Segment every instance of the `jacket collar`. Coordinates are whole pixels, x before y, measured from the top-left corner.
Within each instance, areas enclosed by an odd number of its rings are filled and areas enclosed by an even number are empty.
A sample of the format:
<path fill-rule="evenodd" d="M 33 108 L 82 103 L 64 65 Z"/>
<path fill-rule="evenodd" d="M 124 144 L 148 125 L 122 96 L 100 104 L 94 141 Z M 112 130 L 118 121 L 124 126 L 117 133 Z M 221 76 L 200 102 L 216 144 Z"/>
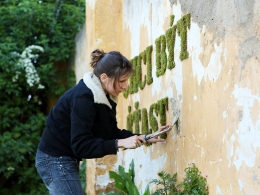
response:
<path fill-rule="evenodd" d="M 83 77 L 83 81 L 88 88 L 92 91 L 94 98 L 94 102 L 99 104 L 103 104 L 107 105 L 111 110 L 112 108 L 112 107 L 107 98 L 105 93 L 103 89 L 100 81 L 98 77 L 92 72 L 87 72 Z M 117 102 L 117 97 L 115 97 L 111 95 L 109 95 L 111 100 L 113 100 L 116 104 Z"/>

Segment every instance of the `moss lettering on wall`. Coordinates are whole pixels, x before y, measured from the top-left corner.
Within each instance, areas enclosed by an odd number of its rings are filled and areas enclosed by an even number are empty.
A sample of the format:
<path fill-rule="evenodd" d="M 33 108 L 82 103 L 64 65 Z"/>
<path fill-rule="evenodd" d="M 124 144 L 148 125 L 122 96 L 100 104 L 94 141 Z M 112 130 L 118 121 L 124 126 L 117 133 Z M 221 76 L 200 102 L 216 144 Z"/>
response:
<path fill-rule="evenodd" d="M 144 81 L 142 81 L 142 64 L 143 56 L 147 57 L 145 56 L 147 55 L 142 54 L 146 52 L 142 52 L 137 58 L 136 74 L 135 77 L 136 75 L 136 79 L 138 86 L 141 90 L 144 89 L 144 88 L 146 84 L 146 74 L 144 77 Z"/>
<path fill-rule="evenodd" d="M 152 74 L 152 56 L 153 46 L 148 46 L 145 51 L 144 51 L 137 56 L 130 60 L 133 66 L 134 71 L 132 75 L 131 73 L 130 80 L 130 81 L 128 89 L 123 92 L 123 96 L 126 98 L 127 98 L 129 94 L 133 94 L 138 92 L 138 88 L 142 89 L 140 90 L 144 89 L 144 88 L 146 84 L 150 85 L 153 81 Z M 142 73 L 142 64 L 147 65 L 147 75 L 144 75 L 144 81 L 141 79 L 143 78 Z"/>
<path fill-rule="evenodd" d="M 132 88 L 130 92 L 133 93 L 137 93 L 138 91 L 138 84 L 137 69 L 137 62 L 138 56 L 135 57 L 131 60 L 133 65 L 134 70 L 134 74 L 130 75 L 134 78 L 131 80 L 133 80 L 132 84 Z"/>
<path fill-rule="evenodd" d="M 149 129 L 148 121 L 148 117 L 147 110 L 146 108 L 143 108 L 141 114 L 142 118 L 141 122 L 142 120 L 142 134 L 147 134 L 151 133 Z"/>
<path fill-rule="evenodd" d="M 135 134 L 140 134 L 139 121 L 141 121 L 141 110 L 139 108 L 139 102 L 135 102 L 135 109 L 136 109 L 133 114 L 134 131 Z"/>
<path fill-rule="evenodd" d="M 159 122 L 161 126 L 167 125 L 166 124 L 166 113 L 168 110 L 168 97 L 166 97 L 151 105 L 149 109 L 149 113 L 148 113 L 146 108 L 144 108 L 140 110 L 139 107 L 139 102 L 135 102 L 135 110 L 132 114 L 131 111 L 131 106 L 128 107 L 128 111 L 129 113 L 127 117 L 127 123 L 126 125 L 129 130 L 136 134 L 150 134 L 157 131 L 158 129 L 158 118 L 160 119 Z M 161 134 L 161 138 L 166 138 L 166 134 L 162 135 Z M 141 120 L 141 132 L 139 126 L 140 122 Z M 134 129 L 132 128 L 134 125 Z M 150 129 L 149 127 L 150 124 Z"/>
<path fill-rule="evenodd" d="M 158 100 L 157 106 L 157 110 L 159 114 L 160 118 L 160 124 L 161 126 L 165 126 L 166 124 L 166 111 L 168 111 L 168 99 L 167 97 L 163 99 L 159 101 Z M 168 134 L 162 134 L 160 137 L 164 139 L 166 139 L 167 135 Z"/>
<path fill-rule="evenodd" d="M 174 49 L 175 45 L 176 33 L 177 26 L 176 25 L 170 28 L 166 31 L 166 38 L 168 53 L 168 66 L 167 68 L 171 70 L 172 69 L 175 67 L 174 56 Z"/>
<path fill-rule="evenodd" d="M 144 60 L 144 64 L 148 65 L 147 66 L 147 83 L 148 85 L 152 84 L 153 80 L 152 75 L 152 56 L 153 46 L 151 45 L 152 46 L 148 46 L 145 51 L 144 53 L 145 57 L 142 59 L 146 59 Z"/>
<path fill-rule="evenodd" d="M 141 118 L 142 124 L 142 134 L 146 134 L 145 135 L 153 133 L 152 132 L 150 128 L 149 130 L 148 117 L 148 113 L 146 108 L 143 108 L 141 112 L 142 120 Z M 148 142 L 143 145 L 148 146 L 152 144 Z"/>
<path fill-rule="evenodd" d="M 174 55 L 174 51 L 176 39 L 176 31 L 181 38 L 181 42 L 180 61 L 188 58 L 189 54 L 187 50 L 187 30 L 190 29 L 190 14 L 187 14 L 180 19 L 175 25 L 173 25 L 175 16 L 174 15 L 170 16 L 170 28 L 166 30 L 165 35 L 162 35 L 155 40 L 156 52 L 156 75 L 157 77 L 161 76 L 165 74 L 167 68 L 171 70 L 175 67 Z M 137 134 L 149 134 L 158 130 L 158 123 L 157 119 L 160 118 L 160 125 L 162 126 L 166 125 L 166 113 L 168 110 L 168 99 L 167 97 L 151 105 L 147 114 L 147 108 L 139 109 L 139 102 L 135 102 L 135 111 L 131 114 L 131 106 L 128 107 L 127 125 L 126 125 L 129 130 Z M 146 84 L 149 85 L 153 83 L 152 70 L 152 58 L 153 46 L 151 45 L 146 48 L 145 50 L 131 60 L 134 69 L 134 73 L 130 77 L 130 82 L 129 86 L 127 90 L 122 93 L 126 99 L 130 94 L 138 93 L 140 87 L 141 90 L 145 88 Z M 147 70 L 146 75 L 142 76 L 142 65 L 147 65 Z M 142 133 L 140 131 L 139 124 L 141 120 Z M 166 133 L 160 137 L 162 138 L 166 138 Z"/>
<path fill-rule="evenodd" d="M 174 21 L 175 16 L 173 15 L 171 15 L 170 18 L 170 25 L 168 26 L 172 26 Z"/>
<path fill-rule="evenodd" d="M 149 111 L 149 119 L 151 131 L 154 132 L 158 130 L 158 124 L 156 116 L 158 116 L 157 108 L 157 104 L 155 103 L 151 105 Z M 155 112 L 155 116 L 154 114 Z"/>
<path fill-rule="evenodd" d="M 187 30 L 190 29 L 190 20 L 191 14 L 187 14 L 181 18 L 175 25 L 173 25 L 175 16 L 173 15 L 170 16 L 170 28 L 166 30 L 165 35 L 162 35 L 155 40 L 156 52 L 155 56 L 156 56 L 156 77 L 163 76 L 165 73 L 167 68 L 171 70 L 175 67 L 174 56 L 174 52 L 176 37 L 176 30 L 181 39 L 181 43 L 180 60 L 188 59 L 189 54 L 187 50 Z M 146 84 L 150 85 L 153 81 L 152 74 L 152 57 L 153 45 L 147 47 L 145 51 L 141 52 L 139 55 L 134 57 L 131 61 L 135 70 L 134 74 L 130 75 L 130 82 L 128 90 L 124 91 L 123 95 L 126 99 L 129 94 L 133 94 L 138 92 L 140 87 L 140 91 L 145 88 Z M 144 80 L 142 80 L 143 76 L 142 75 L 142 65 L 147 65 L 147 72 L 144 76 Z M 167 49 L 168 51 L 168 57 L 167 54 Z"/>
<path fill-rule="evenodd" d="M 133 115 L 131 113 L 131 106 L 128 106 L 128 113 L 129 113 L 127 117 L 127 122 L 126 126 L 129 131 L 133 132 Z"/>
<path fill-rule="evenodd" d="M 181 38 L 181 46 L 180 59 L 183 60 L 187 58 L 188 58 L 189 52 L 188 54 L 187 47 L 187 29 L 190 29 L 190 14 L 188 14 L 184 16 L 177 22 L 177 28 L 178 34 Z"/>
<path fill-rule="evenodd" d="M 156 46 L 156 76 L 158 77 L 164 75 L 165 71 L 166 71 L 167 63 L 166 45 L 166 40 L 165 35 L 162 35 L 158 38 L 157 38 L 155 42 Z"/>

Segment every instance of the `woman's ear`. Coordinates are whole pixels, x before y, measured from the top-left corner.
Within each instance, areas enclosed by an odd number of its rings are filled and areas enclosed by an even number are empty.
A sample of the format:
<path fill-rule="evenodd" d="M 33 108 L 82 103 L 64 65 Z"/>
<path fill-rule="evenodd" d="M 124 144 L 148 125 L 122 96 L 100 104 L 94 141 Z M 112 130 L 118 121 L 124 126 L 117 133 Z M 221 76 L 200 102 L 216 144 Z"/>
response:
<path fill-rule="evenodd" d="M 100 76 L 101 83 L 105 83 L 107 79 L 107 75 L 104 73 L 103 72 Z"/>

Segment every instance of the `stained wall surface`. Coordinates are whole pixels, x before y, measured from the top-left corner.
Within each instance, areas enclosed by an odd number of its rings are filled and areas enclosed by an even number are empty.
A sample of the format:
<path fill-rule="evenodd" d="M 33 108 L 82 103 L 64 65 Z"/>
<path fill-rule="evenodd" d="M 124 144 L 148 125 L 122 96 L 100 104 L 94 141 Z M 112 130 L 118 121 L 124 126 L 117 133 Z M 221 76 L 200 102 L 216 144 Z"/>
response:
<path fill-rule="evenodd" d="M 118 155 L 97 159 L 87 160 L 87 193 L 92 195 L 110 191 L 113 186 L 108 174 L 110 170 L 117 170 L 119 164 L 124 166 L 127 171 L 132 158 L 135 164 L 135 182 L 142 193 L 152 179 L 158 178 L 157 173 L 162 170 L 172 174 L 177 172 L 180 180 L 184 175 L 184 170 L 191 162 L 195 163 L 203 175 L 208 175 L 207 180 L 210 194 L 231 194 L 235 195 L 242 194 L 255 195 L 260 193 L 260 99 L 259 94 L 260 74 L 260 19 L 260 1 L 249 0 L 231 1 L 199 0 L 195 1 L 189 0 L 90 0 L 86 1 L 86 58 L 87 64 L 82 64 L 89 71 L 90 52 L 98 47 L 106 51 L 118 50 L 130 60 L 139 55 L 149 46 L 153 46 L 152 59 L 152 83 L 125 98 L 120 94 L 117 111 L 118 125 L 121 129 L 127 127 L 128 106 L 132 106 L 132 112 L 136 111 L 134 104 L 139 101 L 139 109 L 145 108 L 149 111 L 151 105 L 164 98 L 168 98 L 168 109 L 166 113 L 166 123 L 170 124 L 178 112 L 180 116 L 178 126 L 168 133 L 165 143 L 158 143 L 148 147 L 143 146 L 134 150 L 119 151 Z M 157 78 L 156 73 L 156 54 L 158 50 L 156 46 L 156 41 L 161 35 L 165 35 L 167 30 L 183 19 L 188 14 L 190 14 L 190 26 L 187 30 L 187 40 L 183 41 L 181 35 L 176 34 L 173 53 L 167 46 L 165 51 L 168 57 L 173 54 L 175 65 L 173 69 L 166 69 L 165 73 Z M 183 48 L 182 44 L 186 44 L 188 55 L 185 59 L 180 59 Z M 146 64 L 142 63 L 142 80 L 148 73 Z M 175 18 L 171 26 L 170 19 L 173 14 Z M 150 183 L 150 189 L 155 190 L 155 186 Z M 161 117 L 155 115 L 159 124 Z M 141 121 L 139 125 L 142 132 Z M 79 73 L 77 80 L 81 78 Z"/>

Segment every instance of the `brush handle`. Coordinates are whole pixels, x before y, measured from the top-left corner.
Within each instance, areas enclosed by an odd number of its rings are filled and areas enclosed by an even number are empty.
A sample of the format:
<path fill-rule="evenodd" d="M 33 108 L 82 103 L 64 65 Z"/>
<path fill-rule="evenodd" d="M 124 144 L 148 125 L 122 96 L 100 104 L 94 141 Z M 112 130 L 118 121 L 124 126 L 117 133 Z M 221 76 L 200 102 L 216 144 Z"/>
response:
<path fill-rule="evenodd" d="M 149 135 L 145 135 L 145 139 L 144 137 L 145 141 L 146 141 L 153 138 L 166 132 L 170 130 L 171 130 L 174 125 L 174 124 L 170 126 L 162 131 L 154 133 Z"/>
<path fill-rule="evenodd" d="M 167 128 L 162 131 L 158 132 L 158 131 L 155 133 L 149 135 L 145 135 L 145 139 L 144 137 L 145 141 L 146 141 L 153 138 L 154 137 L 155 137 L 164 133 L 172 129 L 175 124 L 177 121 L 179 117 L 176 116 L 173 121 L 172 124 L 173 125 L 171 125 Z"/>

